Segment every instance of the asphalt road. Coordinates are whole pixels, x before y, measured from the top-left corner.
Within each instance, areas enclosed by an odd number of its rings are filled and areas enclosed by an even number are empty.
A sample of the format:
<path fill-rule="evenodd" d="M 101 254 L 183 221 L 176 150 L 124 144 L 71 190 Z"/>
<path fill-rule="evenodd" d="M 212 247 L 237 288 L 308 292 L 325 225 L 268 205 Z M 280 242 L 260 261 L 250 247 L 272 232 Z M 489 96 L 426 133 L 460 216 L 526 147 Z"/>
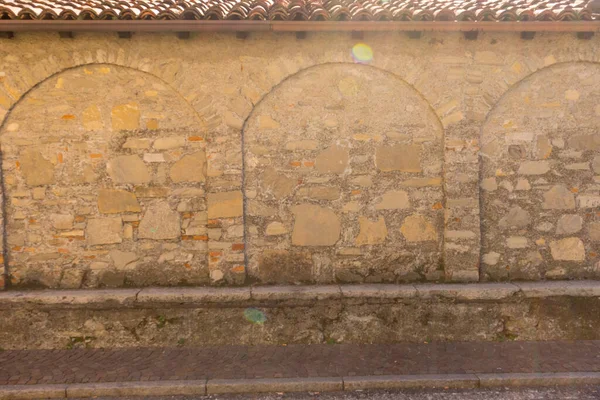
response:
<path fill-rule="evenodd" d="M 579 387 L 533 388 L 528 388 L 516 390 L 484 390 L 480 389 L 474 390 L 433 390 L 411 391 L 365 391 L 330 393 L 301 393 L 279 394 L 233 395 L 214 395 L 206 397 L 157 397 L 145 398 L 149 400 L 600 400 L 600 386 L 584 386 Z M 119 400 L 140 400 L 140 397 L 130 397 L 128 398 L 119 398 Z M 99 397 L 94 400 L 103 400 Z"/>

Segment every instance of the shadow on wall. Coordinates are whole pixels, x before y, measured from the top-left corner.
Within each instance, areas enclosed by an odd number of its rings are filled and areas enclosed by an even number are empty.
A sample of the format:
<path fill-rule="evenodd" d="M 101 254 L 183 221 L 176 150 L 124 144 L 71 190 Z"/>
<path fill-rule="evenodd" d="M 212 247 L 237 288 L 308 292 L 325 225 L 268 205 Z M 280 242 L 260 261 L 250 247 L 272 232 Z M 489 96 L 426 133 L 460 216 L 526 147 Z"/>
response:
<path fill-rule="evenodd" d="M 598 100 L 600 93 L 600 65 L 589 63 L 563 63 L 541 70 L 522 81 L 505 94 L 489 114 L 481 132 L 482 152 L 481 158 L 482 234 L 482 280 L 600 278 L 599 246 L 600 238 L 600 178 L 600 106 Z"/>

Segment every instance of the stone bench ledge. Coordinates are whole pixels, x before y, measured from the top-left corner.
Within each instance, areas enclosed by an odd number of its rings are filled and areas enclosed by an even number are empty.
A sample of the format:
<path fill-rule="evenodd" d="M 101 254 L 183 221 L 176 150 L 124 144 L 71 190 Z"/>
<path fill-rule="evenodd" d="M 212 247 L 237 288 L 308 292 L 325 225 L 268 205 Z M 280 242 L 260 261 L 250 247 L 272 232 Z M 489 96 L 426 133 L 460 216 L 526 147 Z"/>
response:
<path fill-rule="evenodd" d="M 593 281 L 561 281 L 539 282 L 523 282 L 515 283 L 524 297 L 531 298 L 560 296 L 583 297 L 596 297 L 600 296 L 600 281 Z"/>
<path fill-rule="evenodd" d="M 577 297 L 600 297 L 600 281 L 553 281 L 545 282 L 492 283 L 460 284 L 408 284 L 400 285 L 386 284 L 299 286 L 272 286 L 217 288 L 213 287 L 179 288 L 102 289 L 86 290 L 64 290 L 14 291 L 0 292 L 0 309 L 16 306 L 31 306 L 89 308 L 100 307 L 153 307 L 174 305 L 183 306 L 194 306 L 216 304 L 242 305 L 253 302 L 306 301 L 346 299 L 356 301 L 362 299 L 394 300 L 399 299 L 447 299 L 463 301 L 490 301 L 507 299 L 517 296 L 524 298 L 538 298 L 562 296 Z"/>
<path fill-rule="evenodd" d="M 67 306 L 80 306 L 96 304 L 101 304 L 121 306 L 133 305 L 136 301 L 136 296 L 140 293 L 141 289 L 95 289 L 93 290 L 52 290 L 30 291 L 12 291 L 0 292 L 0 308 L 6 308 L 12 305 L 20 305 Z"/>
<path fill-rule="evenodd" d="M 248 287 L 234 287 L 228 288 L 206 287 L 199 287 L 195 288 L 147 288 L 141 289 L 137 297 L 136 304 L 142 305 L 159 304 L 172 304 L 174 303 L 182 305 L 188 304 L 219 303 L 241 302 L 250 300 L 251 296 L 251 289 Z"/>

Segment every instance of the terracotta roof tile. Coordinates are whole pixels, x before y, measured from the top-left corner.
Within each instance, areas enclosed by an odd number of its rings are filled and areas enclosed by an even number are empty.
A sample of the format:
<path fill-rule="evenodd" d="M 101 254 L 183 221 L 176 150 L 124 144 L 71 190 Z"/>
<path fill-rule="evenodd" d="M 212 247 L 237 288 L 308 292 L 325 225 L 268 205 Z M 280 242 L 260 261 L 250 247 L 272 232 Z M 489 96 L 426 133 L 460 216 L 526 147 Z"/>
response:
<path fill-rule="evenodd" d="M 600 0 L 127 0 L 0 0 L 0 19 L 50 19 L 71 20 L 75 19 L 126 20 L 194 19 L 199 20 L 275 20 L 316 21 L 320 20 L 343 21 L 454 21 L 557 21 L 600 20 Z"/>

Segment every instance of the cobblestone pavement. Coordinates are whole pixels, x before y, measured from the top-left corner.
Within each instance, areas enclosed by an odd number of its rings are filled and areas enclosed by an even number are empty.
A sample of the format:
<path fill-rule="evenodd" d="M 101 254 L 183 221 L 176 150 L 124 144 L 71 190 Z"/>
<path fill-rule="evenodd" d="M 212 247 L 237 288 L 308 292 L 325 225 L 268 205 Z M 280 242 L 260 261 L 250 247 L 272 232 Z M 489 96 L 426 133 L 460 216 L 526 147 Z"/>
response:
<path fill-rule="evenodd" d="M 574 342 L 498 342 L 364 345 L 341 344 L 335 345 L 240 346 L 226 346 L 195 348 L 143 348 L 0 351 L 0 385 L 55 383 L 74 383 L 136 381 L 261 378 L 323 377 L 420 374 L 536 372 L 586 372 L 600 371 L 600 341 L 578 341 Z"/>

